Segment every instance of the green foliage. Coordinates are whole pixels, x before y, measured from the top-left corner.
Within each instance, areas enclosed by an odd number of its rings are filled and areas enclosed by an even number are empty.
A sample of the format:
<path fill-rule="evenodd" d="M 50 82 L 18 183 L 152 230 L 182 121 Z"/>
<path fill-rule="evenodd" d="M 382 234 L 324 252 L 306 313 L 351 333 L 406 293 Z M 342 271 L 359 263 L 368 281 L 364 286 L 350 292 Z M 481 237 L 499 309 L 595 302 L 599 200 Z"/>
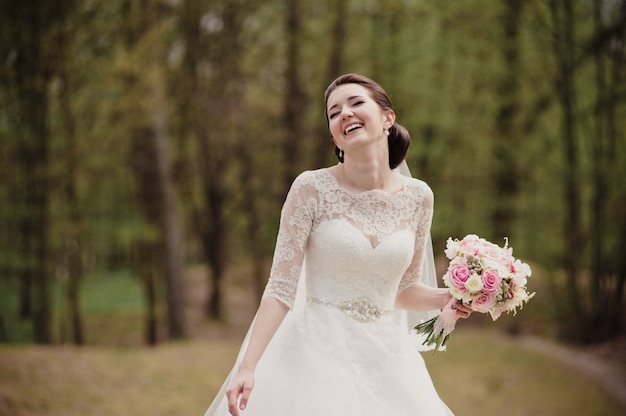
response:
<path fill-rule="evenodd" d="M 21 343 L 32 339 L 32 327 L 29 321 L 19 318 L 18 314 L 19 306 L 19 289 L 16 281 L 3 276 L 0 280 L 0 318 L 2 322 L 2 331 L 0 334 L 2 342 L 15 343 Z"/>
<path fill-rule="evenodd" d="M 102 273 L 85 276 L 81 289 L 81 310 L 89 328 L 87 340 L 88 344 L 102 344 L 127 345 L 136 343 L 143 331 L 143 314 L 145 307 L 145 300 L 142 287 L 137 279 L 126 271 Z M 6 277 L 0 280 L 0 314 L 6 327 L 6 342 L 17 344 L 27 342 L 31 339 L 32 326 L 29 320 L 17 316 L 19 293 L 19 282 Z M 60 274 L 53 285 L 53 305 L 52 310 L 55 317 L 54 340 L 58 342 L 66 342 L 70 341 L 69 330 L 69 318 L 67 306 L 65 275 Z"/>
<path fill-rule="evenodd" d="M 113 316 L 117 314 L 121 314 L 140 315 L 145 306 L 141 287 L 135 278 L 127 272 L 121 271 L 120 272 L 88 276 L 83 284 L 82 290 L 84 291 L 83 306 L 85 314 L 90 315 L 96 315 Z"/>
<path fill-rule="evenodd" d="M 206 261 L 203 250 L 212 212 L 209 188 L 219 197 L 225 236 L 214 236 L 224 247 L 223 261 L 232 262 L 258 255 L 271 256 L 283 194 L 282 178 L 288 164 L 296 171 L 321 167 L 314 152 L 321 140 L 328 145 L 328 161 L 332 164 L 332 143 L 325 131 L 322 100 L 334 38 L 333 29 L 338 10 L 336 1 L 300 1 L 299 79 L 304 96 L 300 117 L 301 132 L 285 130 L 287 46 L 286 7 L 282 1 L 245 2 L 220 0 L 147 1 L 145 10 L 133 1 L 73 2 L 63 25 L 55 30 L 66 35 L 65 42 L 41 41 L 48 50 L 40 64 L 50 69 L 47 96 L 50 155 L 48 168 L 50 208 L 48 271 L 66 269 L 70 235 L 80 235 L 85 276 L 136 267 L 137 243 L 159 243 L 163 230 L 148 219 L 139 202 L 142 188 L 133 170 L 133 138 L 143 131 L 149 138 L 153 114 L 150 84 L 158 70 L 166 75 L 169 137 L 180 210 L 184 227 L 184 251 L 188 263 Z M 494 189 L 494 147 L 503 139 L 496 123 L 503 97 L 502 80 L 510 70 L 502 59 L 504 1 L 441 2 L 397 0 L 347 1 L 345 20 L 346 35 L 340 65 L 342 72 L 361 72 L 378 80 L 389 91 L 400 123 L 408 128 L 414 139 L 407 159 L 413 175 L 428 181 L 437 198 L 432 232 L 436 253 L 442 252 L 446 239 L 471 233 L 502 238 L 493 228 L 493 207 L 511 204 L 513 223 L 505 232 L 520 258 L 531 260 L 551 271 L 561 269 L 568 254 L 564 233 L 566 164 L 562 136 L 562 110 L 558 97 L 559 75 L 550 2 L 539 0 L 525 2 L 519 17 L 516 111 L 513 118 L 514 137 L 509 138 L 519 182 L 517 192 L 505 198 Z M 604 211 L 602 255 L 616 286 L 625 277 L 616 260 L 623 252 L 626 145 L 622 121 L 625 117 L 623 69 L 612 67 L 619 56 L 617 43 L 602 43 L 604 29 L 615 28 L 613 35 L 623 40 L 623 2 L 577 2 L 574 11 L 576 58 L 574 85 L 576 91 L 575 142 L 580 163 L 581 224 L 573 224 L 588 242 L 595 213 L 593 170 L 599 165 L 608 165 Z M 13 279 L 32 265 L 19 246 L 21 231 L 16 222 L 25 209 L 14 203 L 25 173 L 18 152 L 22 131 L 29 122 L 12 89 L 0 89 L 0 281 L 13 288 L 11 301 L 4 304 L 4 315 L 19 308 Z M 2 80 L 14 79 L 15 38 L 2 36 Z M 616 96 L 600 95 L 596 55 L 603 60 L 606 79 L 618 92 Z M 81 223 L 72 219 L 66 183 L 75 183 Z M 66 112 L 62 92 L 67 90 L 75 140 L 73 148 L 68 145 Z M 593 146 L 613 128 L 613 144 L 599 159 Z M 593 245 L 582 246 L 581 268 L 588 271 L 593 265 Z M 286 160 L 281 147 L 287 139 L 297 143 L 297 158 Z M 603 7 L 603 26 L 593 22 L 593 4 Z M 65 177 L 70 154 L 76 154 L 75 177 Z M 4 26 L 1 33 L 28 33 L 30 27 Z M 94 290 L 91 277 L 83 281 L 83 296 Z M 209 150 L 206 161 L 199 156 L 204 142 Z M 83 298 L 86 314 L 96 313 Z M 135 316 L 142 312 L 134 308 L 129 314 Z"/>

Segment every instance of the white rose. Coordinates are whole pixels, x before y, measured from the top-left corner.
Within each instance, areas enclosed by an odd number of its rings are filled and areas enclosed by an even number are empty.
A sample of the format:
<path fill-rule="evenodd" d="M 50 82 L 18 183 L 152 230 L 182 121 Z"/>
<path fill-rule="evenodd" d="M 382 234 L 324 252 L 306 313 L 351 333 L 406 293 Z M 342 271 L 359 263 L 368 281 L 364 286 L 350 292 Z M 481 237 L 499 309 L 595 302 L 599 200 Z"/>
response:
<path fill-rule="evenodd" d="M 451 285 L 450 286 L 450 292 L 453 297 L 457 299 L 463 299 L 465 294 L 464 293 L 464 292 Z"/>
<path fill-rule="evenodd" d="M 476 293 L 483 289 L 483 284 L 482 280 L 477 274 L 473 273 L 471 277 L 464 284 L 466 289 L 471 293 Z"/>
<path fill-rule="evenodd" d="M 448 238 L 446 246 L 447 246 L 446 250 L 444 252 L 446 256 L 448 259 L 452 259 L 456 257 L 458 252 L 459 252 L 459 243 L 451 238 Z"/>

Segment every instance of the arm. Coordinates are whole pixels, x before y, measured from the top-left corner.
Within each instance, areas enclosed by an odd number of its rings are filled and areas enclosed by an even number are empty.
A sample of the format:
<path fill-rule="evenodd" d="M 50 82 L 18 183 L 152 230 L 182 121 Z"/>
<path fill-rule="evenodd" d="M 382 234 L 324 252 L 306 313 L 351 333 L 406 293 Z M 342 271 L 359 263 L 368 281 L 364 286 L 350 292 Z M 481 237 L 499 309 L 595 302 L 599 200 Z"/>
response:
<path fill-rule="evenodd" d="M 441 309 L 450 298 L 446 294 L 447 290 L 437 288 L 433 255 L 429 236 L 433 213 L 434 197 L 431 189 L 426 184 L 422 182 L 423 191 L 421 200 L 415 205 L 415 233 L 412 259 L 399 284 L 396 300 L 396 308 L 417 311 L 427 311 Z M 425 268 L 426 260 L 433 264 Z M 424 272 L 429 274 L 424 277 Z M 423 281 L 425 277 L 427 283 Z"/>
<path fill-rule="evenodd" d="M 234 381 L 227 391 L 229 410 L 232 416 L 239 416 L 239 410 L 245 409 L 251 392 L 254 386 L 254 373 L 258 363 L 287 313 L 293 306 L 306 248 L 317 206 L 316 191 L 313 182 L 314 178 L 309 174 L 303 174 L 296 179 L 288 194 L 282 210 L 279 230 L 269 279 L 259 307 L 249 343 Z"/>
<path fill-rule="evenodd" d="M 254 386 L 254 372 L 260 358 L 289 310 L 288 306 L 275 298 L 267 297 L 262 300 L 258 310 L 256 321 L 250 340 L 249 344 L 238 371 L 237 377 L 226 393 L 229 405 L 229 411 L 231 415 L 238 416 L 240 410 L 244 410 L 247 404 L 249 396 Z M 237 407 L 237 403 L 240 396 L 239 408 Z"/>
<path fill-rule="evenodd" d="M 461 304 L 457 304 L 447 288 L 438 288 L 422 283 L 422 275 L 425 270 L 423 266 L 425 261 L 433 262 L 429 235 L 433 213 L 434 197 L 430 188 L 424 183 L 425 188 L 423 198 L 417 209 L 417 221 L 413 259 L 401 281 L 396 298 L 395 308 L 413 311 L 422 311 L 441 310 L 454 304 L 459 318 L 468 318 L 472 309 Z M 434 262 L 432 267 L 428 267 L 426 273 L 435 273 Z M 431 276 L 432 280 L 436 280 L 436 276 Z M 426 256 L 427 250 L 431 255 Z"/>
<path fill-rule="evenodd" d="M 395 308 L 416 311 L 422 311 L 440 309 L 444 311 L 449 308 L 455 310 L 456 319 L 460 318 L 465 319 L 469 317 L 473 311 L 470 307 L 457 300 L 452 296 L 447 288 L 433 288 L 418 282 L 405 289 L 396 296 Z"/>
<path fill-rule="evenodd" d="M 418 281 L 400 292 L 396 297 L 395 307 L 399 309 L 418 311 L 425 311 L 438 309 L 442 309 L 449 302 L 452 296 L 447 288 L 434 288 L 419 282 Z"/>

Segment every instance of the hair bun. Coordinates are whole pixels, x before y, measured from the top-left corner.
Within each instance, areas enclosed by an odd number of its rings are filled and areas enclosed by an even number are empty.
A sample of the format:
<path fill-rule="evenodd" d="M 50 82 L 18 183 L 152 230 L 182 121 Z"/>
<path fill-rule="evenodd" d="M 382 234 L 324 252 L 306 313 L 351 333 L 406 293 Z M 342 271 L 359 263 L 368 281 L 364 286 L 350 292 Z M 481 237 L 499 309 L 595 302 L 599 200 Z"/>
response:
<path fill-rule="evenodd" d="M 388 142 L 389 152 L 389 164 L 391 169 L 394 169 L 400 165 L 405 158 L 410 144 L 410 135 L 406 128 L 398 123 L 394 123 L 389 130 Z"/>

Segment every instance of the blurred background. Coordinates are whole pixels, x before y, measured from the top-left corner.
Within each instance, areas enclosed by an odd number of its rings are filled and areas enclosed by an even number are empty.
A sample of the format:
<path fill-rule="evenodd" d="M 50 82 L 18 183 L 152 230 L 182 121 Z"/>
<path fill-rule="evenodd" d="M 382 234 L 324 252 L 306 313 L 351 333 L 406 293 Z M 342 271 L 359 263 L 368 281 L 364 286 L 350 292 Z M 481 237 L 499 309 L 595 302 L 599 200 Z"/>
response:
<path fill-rule="evenodd" d="M 359 72 L 378 81 L 389 92 L 399 121 L 412 133 L 412 143 L 407 160 L 413 175 L 428 182 L 436 196 L 432 236 L 443 274 L 445 240 L 474 233 L 502 245 L 507 237 L 515 255 L 533 266 L 529 289 L 538 294 L 516 317 L 506 316 L 494 324 L 474 315 L 458 337 L 476 355 L 462 362 L 492 362 L 492 374 L 503 371 L 496 350 L 506 355 L 541 354 L 520 364 L 521 378 L 562 405 L 564 396 L 588 391 L 590 383 L 608 395 L 599 379 L 608 379 L 626 394 L 624 379 L 598 370 L 626 370 L 626 135 L 626 0 L 466 0 L 461 2 L 422 0 L 42 0 L 34 1 L 0 0 L 0 344 L 0 414 L 128 414 L 129 407 L 107 408 L 101 395 L 135 391 L 149 406 L 166 397 L 158 388 L 190 391 L 188 384 L 157 386 L 157 390 L 133 390 L 155 378 L 192 382 L 197 396 L 144 412 L 138 406 L 132 414 L 189 414 L 180 409 L 195 400 L 190 413 L 203 412 L 230 367 L 239 342 L 251 320 L 268 275 L 282 202 L 293 179 L 302 171 L 337 163 L 324 117 L 323 91 L 337 75 Z M 580 398 L 582 403 L 604 403 L 606 407 L 579 410 L 525 402 L 512 414 L 622 414 L 626 401 L 609 397 Z M 174 365 L 173 373 L 150 375 L 124 385 L 112 375 L 110 392 L 78 370 L 87 367 L 106 379 L 106 368 L 118 368 L 128 378 L 129 363 L 138 364 L 131 374 Z M 564 391 L 546 389 L 544 369 L 567 352 L 583 353 L 555 372 L 555 379 L 582 381 Z M 459 414 L 491 414 L 443 382 L 442 395 L 454 396 Z M 572 362 L 600 359 L 595 376 L 568 376 Z M 463 369 L 451 350 L 432 364 L 436 385 L 449 365 Z M 487 394 L 504 387 L 519 388 L 515 377 L 495 380 L 483 376 Z M 58 401 L 58 374 L 70 384 Z M 92 381 L 97 388 L 81 393 Z"/>

